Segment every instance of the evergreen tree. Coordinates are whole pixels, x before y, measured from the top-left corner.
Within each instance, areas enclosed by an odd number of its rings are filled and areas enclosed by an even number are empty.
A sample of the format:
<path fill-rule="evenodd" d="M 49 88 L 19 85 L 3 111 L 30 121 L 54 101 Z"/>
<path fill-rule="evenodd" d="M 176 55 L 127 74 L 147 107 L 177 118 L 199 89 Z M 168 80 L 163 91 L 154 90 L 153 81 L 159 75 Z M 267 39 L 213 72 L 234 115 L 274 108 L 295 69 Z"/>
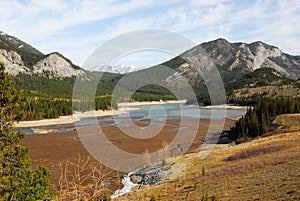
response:
<path fill-rule="evenodd" d="M 235 124 L 230 130 L 230 137 L 234 139 L 242 138 L 246 141 L 248 141 L 248 138 L 254 138 L 258 136 L 262 135 L 270 131 L 272 122 L 276 117 L 277 115 L 291 113 L 300 113 L 300 97 L 279 97 L 281 98 L 269 99 L 265 98 L 257 102 L 253 109 L 252 108 L 248 109 L 246 114 L 240 119 Z"/>
<path fill-rule="evenodd" d="M 19 101 L 19 96 L 15 88 L 13 87 L 11 78 L 5 71 L 4 64 L 0 62 L 0 196 L 2 200 L 51 200 L 51 194 L 49 188 L 49 183 L 48 179 L 49 175 L 49 171 L 45 167 L 41 166 L 35 171 L 32 170 L 30 157 L 28 155 L 28 148 L 18 145 L 21 139 L 25 137 L 24 133 L 20 131 L 14 133 L 14 122 L 21 118 L 18 113 Z"/>

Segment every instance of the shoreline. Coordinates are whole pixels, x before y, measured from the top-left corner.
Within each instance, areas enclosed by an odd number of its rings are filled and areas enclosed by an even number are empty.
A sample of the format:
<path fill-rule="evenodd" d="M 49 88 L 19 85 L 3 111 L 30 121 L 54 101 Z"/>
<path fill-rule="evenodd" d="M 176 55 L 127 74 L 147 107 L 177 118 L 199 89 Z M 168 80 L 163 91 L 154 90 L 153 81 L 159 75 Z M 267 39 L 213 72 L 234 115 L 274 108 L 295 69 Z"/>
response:
<path fill-rule="evenodd" d="M 179 101 L 172 100 L 168 100 L 166 101 L 145 101 L 137 102 L 139 101 L 132 102 L 118 103 L 118 106 L 121 107 L 137 106 L 144 105 L 148 105 L 165 104 L 176 104 L 176 103 L 180 104 L 184 104 L 188 101 L 186 100 L 177 100 Z"/>
<path fill-rule="evenodd" d="M 76 112 L 72 115 L 65 116 L 61 116 L 57 118 L 51 119 L 34 120 L 28 121 L 21 121 L 17 123 L 16 122 L 15 128 L 29 128 L 43 126 L 47 126 L 65 124 L 70 124 L 79 121 L 83 118 L 101 117 L 118 115 L 126 113 L 130 110 L 139 110 L 139 108 L 135 108 L 131 106 L 135 106 L 149 105 L 166 104 L 174 104 L 176 103 L 181 104 L 185 104 L 187 100 L 180 100 L 178 101 L 170 100 L 168 101 L 162 101 L 138 102 L 118 103 L 119 108 L 118 110 L 96 111 L 87 111 L 83 113 L 81 112 Z M 249 107 L 245 106 L 237 106 L 224 104 L 224 105 L 203 106 L 193 105 L 189 105 L 192 106 L 197 107 L 205 109 L 228 109 L 245 110 Z"/>
<path fill-rule="evenodd" d="M 183 104 L 187 101 L 185 100 L 178 101 L 174 101 L 170 100 L 172 101 L 161 101 L 163 102 L 158 101 L 144 102 L 140 102 L 120 103 L 118 104 L 119 108 L 118 110 L 96 111 L 87 111 L 83 113 L 81 112 L 76 112 L 72 115 L 65 116 L 61 116 L 57 118 L 51 119 L 34 120 L 26 121 L 21 121 L 17 123 L 16 122 L 15 128 L 26 128 L 44 126 L 48 126 L 62 124 L 70 124 L 80 120 L 82 118 L 101 117 L 118 115 L 123 114 L 129 111 L 130 110 L 138 110 L 138 108 L 132 108 L 131 106 L 147 105 L 164 104 L 168 104 L 181 103 Z"/>
<path fill-rule="evenodd" d="M 63 116 L 58 117 L 60 118 L 50 119 L 35 120 L 27 121 L 22 121 L 18 122 L 15 126 L 15 128 L 26 128 L 44 126 L 48 126 L 62 124 L 70 124 L 78 121 L 82 118 L 100 117 L 111 116 L 122 114 L 126 113 L 129 110 L 135 110 L 138 108 L 129 108 L 131 109 L 125 108 L 120 108 L 119 110 L 97 111 L 88 111 L 83 113 L 79 112 L 75 112 L 73 115 Z"/>
<path fill-rule="evenodd" d="M 240 110 L 248 110 L 246 109 L 250 107 L 248 106 L 243 106 L 231 105 L 227 104 L 223 104 L 221 105 L 217 105 L 203 106 L 199 106 L 200 108 L 207 109 L 225 109 Z"/>

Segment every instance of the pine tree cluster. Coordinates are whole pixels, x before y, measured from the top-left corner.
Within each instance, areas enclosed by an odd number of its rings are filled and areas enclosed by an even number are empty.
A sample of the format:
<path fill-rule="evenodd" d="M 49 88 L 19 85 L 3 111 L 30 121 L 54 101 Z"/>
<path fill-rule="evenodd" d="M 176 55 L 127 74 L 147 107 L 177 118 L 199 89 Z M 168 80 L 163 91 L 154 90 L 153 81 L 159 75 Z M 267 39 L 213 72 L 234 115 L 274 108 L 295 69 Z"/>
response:
<path fill-rule="evenodd" d="M 288 97 L 280 97 L 273 99 L 268 99 L 266 98 L 262 99 L 256 104 L 252 107 L 248 109 L 246 114 L 240 119 L 235 124 L 230 130 L 230 138 L 237 139 L 242 138 L 247 142 L 250 138 L 254 138 L 262 135 L 270 131 L 272 123 L 276 116 L 281 114 L 285 114 L 300 113 L 300 97 L 294 97 L 296 98 Z"/>

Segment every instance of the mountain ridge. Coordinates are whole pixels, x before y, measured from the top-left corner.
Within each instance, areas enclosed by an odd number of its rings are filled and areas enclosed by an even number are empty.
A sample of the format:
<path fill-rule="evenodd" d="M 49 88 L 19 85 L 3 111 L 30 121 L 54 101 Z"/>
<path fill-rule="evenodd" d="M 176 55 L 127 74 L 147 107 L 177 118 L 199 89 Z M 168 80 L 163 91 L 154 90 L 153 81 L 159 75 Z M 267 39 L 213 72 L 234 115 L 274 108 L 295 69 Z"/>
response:
<path fill-rule="evenodd" d="M 226 74 L 232 72 L 244 74 L 245 73 L 251 72 L 259 68 L 267 67 L 272 68 L 289 78 L 296 79 L 300 78 L 300 56 L 295 56 L 284 53 L 278 47 L 267 44 L 261 41 L 256 41 L 251 43 L 237 42 L 230 43 L 225 38 L 218 38 L 218 39 L 202 43 L 182 53 L 181 55 L 163 63 L 162 64 L 177 70 L 182 70 L 182 64 L 187 70 L 188 64 L 178 57 L 184 57 L 187 53 L 200 48 L 206 51 L 206 52 L 215 63 L 222 77 L 225 82 L 241 77 L 242 75 L 238 76 L 226 77 Z M 36 65 L 46 58 L 55 55 L 54 59 L 63 61 L 69 67 L 75 69 L 75 71 L 69 69 L 69 73 L 65 77 L 75 76 L 86 71 L 80 67 L 73 64 L 71 60 L 65 57 L 60 52 L 53 52 L 45 55 L 30 45 L 15 37 L 0 31 L 0 59 L 4 60 L 9 69 L 12 63 L 14 71 L 10 69 L 11 74 L 15 75 L 19 73 L 29 73 L 33 70 L 43 77 L 48 75 L 41 75 L 41 71 L 50 71 L 56 68 L 55 63 L 51 66 L 51 70 L 49 69 L 42 68 L 42 65 Z M 138 70 L 128 66 L 114 66 L 106 65 L 98 69 L 100 71 L 123 74 L 129 73 Z M 49 78 L 56 78 L 64 75 L 55 73 L 58 75 Z M 24 50 L 28 53 L 27 58 L 24 54 Z M 74 72 L 77 70 L 82 70 L 79 72 Z M 19 65 L 20 69 L 16 69 Z M 54 74 L 48 72 L 49 75 Z"/>
<path fill-rule="evenodd" d="M 140 70 L 138 68 L 131 66 L 115 65 L 117 66 L 107 65 L 103 65 L 105 66 L 101 66 L 94 69 L 93 71 L 107 72 L 112 73 L 122 74 L 126 74 Z"/>
<path fill-rule="evenodd" d="M 196 66 L 192 66 L 183 58 L 192 57 L 196 57 L 204 51 L 210 57 L 217 68 L 222 78 L 224 83 L 234 82 L 248 73 L 253 72 L 258 69 L 265 68 L 270 68 L 274 69 L 282 75 L 292 79 L 300 79 L 300 63 L 299 56 L 294 56 L 284 53 L 277 47 L 269 45 L 260 41 L 253 42 L 249 44 L 241 42 L 229 43 L 226 39 L 220 38 L 218 39 L 200 44 L 186 51 L 180 55 L 172 59 L 161 64 L 170 67 L 176 71 L 173 76 L 175 78 L 179 76 L 182 76 L 189 80 L 191 85 L 196 85 L 195 81 L 199 80 L 203 82 L 201 77 L 199 74 Z M 204 63 L 203 66 L 207 66 L 211 63 Z"/>
<path fill-rule="evenodd" d="M 241 79 L 247 74 L 263 68 L 272 68 L 281 75 L 275 80 L 283 79 L 283 82 L 279 81 L 276 83 L 288 83 L 290 79 L 300 79 L 300 56 L 295 56 L 284 53 L 277 47 L 258 41 L 250 43 L 238 42 L 231 43 L 222 38 L 200 44 L 161 64 L 174 70 L 172 74 L 160 74 L 158 78 L 168 84 L 175 81 L 178 88 L 182 87 L 181 83 L 176 81 L 179 76 L 187 79 L 197 95 L 206 89 L 205 84 L 199 73 L 198 67 L 188 63 L 184 58 L 199 58 L 204 51 L 210 58 L 219 71 L 225 86 L 238 86 L 237 83 L 242 83 L 247 87 L 247 81 L 253 81 L 253 79 Z M 21 81 L 23 76 L 29 83 L 31 78 L 37 80 L 33 83 L 40 82 L 48 83 L 47 79 L 59 80 L 63 81 L 67 79 L 65 85 L 72 90 L 69 83 L 75 81 L 76 75 L 84 79 L 89 80 L 98 75 L 97 71 L 91 72 L 73 64 L 71 60 L 65 57 L 60 52 L 53 52 L 45 55 L 26 43 L 17 38 L 0 31 L 0 60 L 5 63 L 7 72 L 17 78 L 18 82 L 23 82 L 19 85 L 29 91 L 31 85 L 26 84 L 25 81 Z M 148 78 L 149 73 L 159 71 L 160 65 L 137 71 L 132 72 L 131 68 L 121 65 L 114 68 L 108 65 L 104 68 L 98 68 L 102 71 L 114 72 L 113 74 L 107 75 L 105 80 L 103 80 L 99 86 L 101 88 L 98 95 L 110 94 L 117 83 L 122 77 L 122 73 L 132 74 L 134 78 L 140 79 L 141 83 Z M 155 94 L 164 95 L 163 90 L 152 86 L 138 91 L 149 95 L 153 92 Z M 201 68 L 212 64 L 204 62 Z M 266 84 L 272 84 L 272 82 L 267 81 Z M 165 95 L 171 95 L 167 91 Z M 37 77 L 43 78 L 43 81 Z M 49 82 L 53 85 L 54 82 Z"/>
<path fill-rule="evenodd" d="M 51 79 L 62 79 L 72 77 L 76 77 L 77 75 L 86 76 L 86 71 L 80 67 L 73 64 L 71 60 L 63 56 L 61 53 L 55 52 L 50 53 L 46 55 L 36 49 L 30 45 L 14 36 L 9 35 L 1 31 L 0 34 L 0 61 L 4 62 L 6 66 L 7 72 L 14 76 L 21 74 L 26 74 L 33 75 L 33 74 Z"/>

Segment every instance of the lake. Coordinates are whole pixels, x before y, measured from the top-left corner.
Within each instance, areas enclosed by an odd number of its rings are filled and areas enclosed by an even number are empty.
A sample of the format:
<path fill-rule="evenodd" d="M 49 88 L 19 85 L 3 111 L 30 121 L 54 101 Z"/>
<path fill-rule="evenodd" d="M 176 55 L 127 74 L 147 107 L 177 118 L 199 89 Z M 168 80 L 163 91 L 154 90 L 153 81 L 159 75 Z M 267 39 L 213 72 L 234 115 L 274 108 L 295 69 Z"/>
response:
<path fill-rule="evenodd" d="M 222 107 L 211 109 L 213 108 L 204 108 L 196 106 L 183 105 L 175 103 L 173 104 L 159 104 L 147 105 L 129 106 L 124 108 L 128 108 L 127 112 L 123 114 L 102 117 L 81 119 L 81 121 L 76 123 L 76 126 L 84 126 L 98 122 L 101 126 L 101 127 L 118 125 L 122 123 L 131 119 L 133 123 L 134 122 L 140 122 L 147 119 L 155 120 L 156 124 L 161 127 L 165 120 L 180 120 L 181 118 L 202 119 L 220 119 L 228 117 L 245 115 L 246 111 L 242 109 L 220 108 Z M 28 128 L 22 128 L 23 132 L 27 134 L 33 134 L 49 132 L 65 132 L 71 130 L 75 130 L 74 123 L 70 124 L 62 124 L 47 126 L 43 126 Z M 132 126 L 129 123 L 128 126 Z"/>

